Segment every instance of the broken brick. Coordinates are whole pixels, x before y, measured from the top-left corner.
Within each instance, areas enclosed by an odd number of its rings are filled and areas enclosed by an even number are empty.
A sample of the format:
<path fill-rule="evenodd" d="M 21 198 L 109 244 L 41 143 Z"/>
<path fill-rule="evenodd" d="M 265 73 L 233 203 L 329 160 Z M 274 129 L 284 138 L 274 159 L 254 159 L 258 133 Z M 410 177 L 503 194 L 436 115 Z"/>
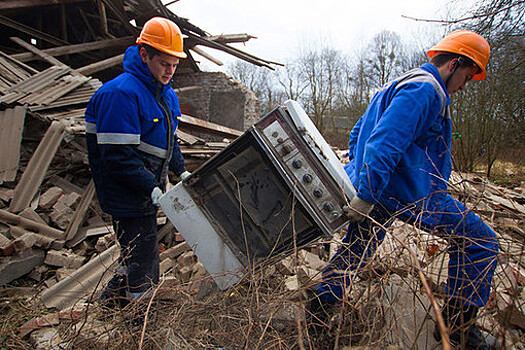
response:
<path fill-rule="evenodd" d="M 191 266 L 196 262 L 196 255 L 190 250 L 191 251 L 187 251 L 180 255 L 177 259 L 177 261 L 182 267 Z"/>
<path fill-rule="evenodd" d="M 40 250 L 30 249 L 18 255 L 0 258 L 0 285 L 6 284 L 30 272 L 34 267 L 42 264 L 44 260 L 44 252 Z"/>
<path fill-rule="evenodd" d="M 47 254 L 44 263 L 48 265 L 68 268 L 73 269 L 77 269 L 83 265 L 85 258 L 72 253 L 65 251 L 61 251 L 51 250 L 47 252 Z"/>
<path fill-rule="evenodd" d="M 40 196 L 39 207 L 43 209 L 48 209 L 52 207 L 56 204 L 59 199 L 63 194 L 64 193 L 62 189 L 58 187 L 52 187 L 49 189 Z"/>
<path fill-rule="evenodd" d="M 161 275 L 167 272 L 174 267 L 176 262 L 174 259 L 168 258 L 163 260 L 162 260 L 159 265 L 159 271 Z"/>
<path fill-rule="evenodd" d="M 65 205 L 59 201 L 53 206 L 53 210 L 50 215 L 51 221 L 63 230 L 67 229 L 70 222 L 73 217 L 74 213 L 73 209 Z"/>
<path fill-rule="evenodd" d="M 77 205 L 80 201 L 82 197 L 81 195 L 75 192 L 73 192 L 62 196 L 58 201 L 59 202 L 64 205 L 72 209 L 75 209 Z"/>
<path fill-rule="evenodd" d="M 45 327 L 53 326 L 59 324 L 59 313 L 51 313 L 53 314 L 48 314 L 40 317 L 34 318 L 26 322 L 20 327 L 19 331 L 22 338 L 29 334 L 33 331 Z"/>
<path fill-rule="evenodd" d="M 12 241 L 7 238 L 2 234 L 0 234 L 0 254 L 5 256 L 14 254 L 15 250 L 15 248 Z"/>
<path fill-rule="evenodd" d="M 189 246 L 186 242 L 182 242 L 168 249 L 160 254 L 160 260 L 163 260 L 167 258 L 175 258 L 182 254 L 183 253 L 190 250 Z"/>
<path fill-rule="evenodd" d="M 13 241 L 13 246 L 14 244 L 16 252 L 21 252 L 30 249 L 34 246 L 37 241 L 37 235 L 31 232 L 26 232 L 25 234 L 17 238 Z"/>

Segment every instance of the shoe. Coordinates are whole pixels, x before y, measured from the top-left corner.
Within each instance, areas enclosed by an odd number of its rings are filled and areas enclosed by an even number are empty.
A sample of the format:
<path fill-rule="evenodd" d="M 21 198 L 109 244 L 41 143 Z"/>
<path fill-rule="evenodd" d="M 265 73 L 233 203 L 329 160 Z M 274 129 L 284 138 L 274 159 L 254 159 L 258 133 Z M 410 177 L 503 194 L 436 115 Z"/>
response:
<path fill-rule="evenodd" d="M 314 337 L 318 337 L 322 334 L 326 334 L 330 327 L 330 322 L 335 310 L 334 310 L 337 303 L 330 302 L 322 300 L 317 294 L 313 293 L 307 308 L 307 323 L 309 334 Z"/>
<path fill-rule="evenodd" d="M 112 310 L 116 310 L 125 308 L 129 303 L 129 299 L 127 295 L 127 279 L 125 275 L 116 274 L 108 283 L 108 284 L 101 294 L 99 300 L 102 306 L 108 309 Z"/>
<path fill-rule="evenodd" d="M 488 333 L 480 330 L 475 323 L 478 308 L 474 306 L 467 306 L 457 301 L 448 300 L 443 310 L 445 323 L 452 332 L 449 334 L 450 343 L 458 349 L 471 350 L 496 350 L 501 348 L 501 344 L 495 337 Z M 436 340 L 441 341 L 441 333 L 437 323 L 434 332 L 434 336 Z"/>

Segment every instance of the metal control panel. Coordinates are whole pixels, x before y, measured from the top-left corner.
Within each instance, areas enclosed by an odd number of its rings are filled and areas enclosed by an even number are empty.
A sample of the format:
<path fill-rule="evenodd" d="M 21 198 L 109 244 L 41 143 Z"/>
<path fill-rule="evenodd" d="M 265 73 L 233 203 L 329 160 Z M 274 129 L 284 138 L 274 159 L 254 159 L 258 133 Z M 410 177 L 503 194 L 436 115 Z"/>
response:
<path fill-rule="evenodd" d="M 294 141 L 279 122 L 276 120 L 262 130 L 267 139 L 274 148 L 276 154 L 280 156 L 288 172 L 292 175 L 295 180 L 295 184 L 300 187 L 301 193 L 306 196 L 309 202 L 313 203 L 325 220 L 331 223 L 340 218 L 343 213 L 342 207 L 333 197 L 331 193 L 321 180 L 315 168 L 303 153 L 307 153 L 308 149 L 297 146 L 297 140 Z"/>

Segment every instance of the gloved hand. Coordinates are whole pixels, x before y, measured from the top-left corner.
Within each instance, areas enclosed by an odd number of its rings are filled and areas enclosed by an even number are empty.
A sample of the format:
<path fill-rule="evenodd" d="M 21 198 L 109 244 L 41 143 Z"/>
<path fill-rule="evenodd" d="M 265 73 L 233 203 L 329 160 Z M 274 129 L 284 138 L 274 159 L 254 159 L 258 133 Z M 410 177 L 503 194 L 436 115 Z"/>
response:
<path fill-rule="evenodd" d="M 365 220 L 365 219 L 370 213 L 373 210 L 374 204 L 360 198 L 355 195 L 350 203 L 350 207 L 344 205 L 343 209 L 346 213 L 350 221 L 350 222 L 354 222 L 359 223 Z"/>
<path fill-rule="evenodd" d="M 182 181 L 183 180 L 192 174 L 188 171 L 185 171 L 179 175 L 179 177 Z"/>
<path fill-rule="evenodd" d="M 152 191 L 151 193 L 151 197 L 153 205 L 157 207 L 160 205 L 159 200 L 162 195 L 163 195 L 162 191 L 159 187 L 155 187 Z"/>

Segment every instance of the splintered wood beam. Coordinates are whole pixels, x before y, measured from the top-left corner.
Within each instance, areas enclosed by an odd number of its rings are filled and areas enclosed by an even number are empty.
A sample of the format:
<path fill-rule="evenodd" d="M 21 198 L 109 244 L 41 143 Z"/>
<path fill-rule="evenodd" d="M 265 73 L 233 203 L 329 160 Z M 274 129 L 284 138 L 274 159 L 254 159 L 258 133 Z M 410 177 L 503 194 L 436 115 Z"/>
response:
<path fill-rule="evenodd" d="M 100 1 L 97 1 L 101 26 L 101 33 L 107 36 L 109 35 L 108 26 L 107 21 L 106 10 L 105 6 L 103 2 L 99 0 Z"/>
<path fill-rule="evenodd" d="M 52 64 L 53 65 L 60 67 L 66 67 L 66 65 L 52 56 L 43 52 L 32 45 L 28 43 L 17 37 L 11 37 L 10 40 L 11 40 L 29 51 L 39 56 L 43 59 Z"/>
<path fill-rule="evenodd" d="M 197 47 L 193 47 L 189 50 L 191 50 L 203 57 L 214 63 L 219 66 L 223 66 L 223 62 L 217 59 L 203 50 Z"/>
<path fill-rule="evenodd" d="M 98 50 L 109 48 L 126 47 L 131 45 L 135 42 L 135 38 L 131 36 L 121 38 L 104 40 L 79 44 L 62 46 L 41 50 L 41 52 L 54 56 L 82 53 L 82 52 Z M 39 58 L 39 56 L 31 52 L 24 53 L 12 54 L 11 57 L 21 62 L 27 62 Z"/>
<path fill-rule="evenodd" d="M 241 43 L 246 42 L 253 38 L 254 39 L 258 38 L 245 33 L 241 33 L 243 34 L 224 34 L 212 36 L 206 38 L 212 41 L 225 44 L 226 43 Z"/>
<path fill-rule="evenodd" d="M 106 69 L 120 64 L 123 62 L 124 54 L 120 54 L 120 55 L 115 56 L 80 68 L 76 69 L 76 71 L 83 75 L 88 76 L 96 72 L 101 71 Z"/>

